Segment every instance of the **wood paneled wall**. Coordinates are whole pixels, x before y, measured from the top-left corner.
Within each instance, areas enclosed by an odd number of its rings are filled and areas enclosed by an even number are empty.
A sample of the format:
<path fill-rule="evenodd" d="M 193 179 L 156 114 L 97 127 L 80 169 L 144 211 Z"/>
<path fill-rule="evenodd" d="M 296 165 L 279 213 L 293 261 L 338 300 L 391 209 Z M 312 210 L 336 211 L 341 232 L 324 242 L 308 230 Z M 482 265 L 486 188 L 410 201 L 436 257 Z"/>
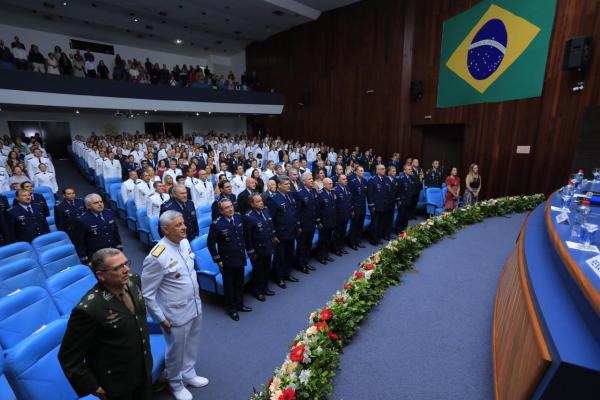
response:
<path fill-rule="evenodd" d="M 475 0 L 366 0 L 323 14 L 318 20 L 276 35 L 263 42 L 251 44 L 246 50 L 248 71 L 256 71 L 264 86 L 285 93 L 286 103 L 282 116 L 262 120 L 270 133 L 304 141 L 324 141 L 340 147 L 360 146 L 387 155 L 398 150 L 404 157 L 420 155 L 422 144 L 422 126 L 429 124 L 465 124 L 465 132 L 462 173 L 471 161 L 479 164 L 484 178 L 483 195 L 487 197 L 519 193 L 550 192 L 565 181 L 568 175 L 584 110 L 587 106 L 600 105 L 600 3 L 596 0 L 559 0 L 542 97 L 501 103 L 437 109 L 436 105 L 442 26 L 444 20 L 476 4 Z M 565 42 L 572 36 L 593 35 L 595 48 L 592 64 L 585 74 L 586 89 L 575 95 L 570 88 L 581 79 L 580 73 L 561 70 Z M 423 80 L 425 94 L 421 100 L 411 100 L 409 83 L 414 79 Z M 532 145 L 532 154 L 516 155 L 516 145 Z M 303 107 L 297 104 L 304 91 L 311 93 L 311 103 Z"/>

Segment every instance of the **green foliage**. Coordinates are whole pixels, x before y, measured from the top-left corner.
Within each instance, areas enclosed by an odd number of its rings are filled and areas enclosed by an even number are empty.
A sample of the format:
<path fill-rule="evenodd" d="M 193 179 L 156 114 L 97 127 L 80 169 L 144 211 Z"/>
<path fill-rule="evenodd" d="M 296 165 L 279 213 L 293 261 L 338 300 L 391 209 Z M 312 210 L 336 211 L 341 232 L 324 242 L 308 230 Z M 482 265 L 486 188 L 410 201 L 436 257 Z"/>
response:
<path fill-rule="evenodd" d="M 290 347 L 290 351 L 281 367 L 276 369 L 270 382 L 262 387 L 261 391 L 254 394 L 251 400 L 289 400 L 296 399 L 317 400 L 326 398 L 333 392 L 333 379 L 338 370 L 340 355 L 343 347 L 350 342 L 370 310 L 377 305 L 389 287 L 399 284 L 404 272 L 411 269 L 422 249 L 468 225 L 480 222 L 486 218 L 531 210 L 544 201 L 544 195 L 539 194 L 532 196 L 518 196 L 482 201 L 473 206 L 458 209 L 427 220 L 417 225 L 411 227 L 396 240 L 392 241 L 360 263 L 360 268 L 352 274 L 344 284 L 342 289 L 337 291 L 323 308 L 317 310 L 310 315 L 308 328 L 297 335 Z"/>

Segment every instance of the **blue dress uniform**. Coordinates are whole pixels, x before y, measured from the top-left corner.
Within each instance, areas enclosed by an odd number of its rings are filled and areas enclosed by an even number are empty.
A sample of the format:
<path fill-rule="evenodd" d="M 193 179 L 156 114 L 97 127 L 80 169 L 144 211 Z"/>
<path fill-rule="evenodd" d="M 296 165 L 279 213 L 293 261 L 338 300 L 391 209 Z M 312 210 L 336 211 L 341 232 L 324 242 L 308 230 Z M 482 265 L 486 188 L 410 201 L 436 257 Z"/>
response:
<path fill-rule="evenodd" d="M 187 238 L 190 242 L 199 235 L 199 230 L 195 207 L 191 200 L 187 200 L 183 205 L 175 199 L 171 198 L 170 200 L 162 204 L 160 210 L 160 215 L 167 211 L 171 210 L 179 212 L 182 214 L 187 229 L 186 234 Z M 162 230 L 160 230 L 160 234 L 162 238 Z"/>
<path fill-rule="evenodd" d="M 42 194 L 36 193 L 32 193 L 31 200 L 31 204 L 34 204 L 38 205 L 41 210 L 44 217 L 48 217 L 50 215 L 49 208 L 45 199 Z M 18 203 L 16 197 L 13 201 L 13 207 L 17 205 Z"/>
<path fill-rule="evenodd" d="M 397 180 L 398 186 L 398 194 L 397 198 L 398 208 L 398 213 L 395 225 L 395 229 L 396 233 L 400 233 L 406 229 L 408 223 L 408 219 L 410 211 L 413 192 L 413 182 L 411 176 L 407 176 L 403 172 Z"/>
<path fill-rule="evenodd" d="M 9 209 L 8 200 L 6 196 L 0 194 L 0 246 L 5 245 L 11 243 L 14 239 L 11 238 L 11 234 L 8 228 L 8 216 L 7 214 Z"/>
<path fill-rule="evenodd" d="M 244 244 L 244 232 L 241 214 L 235 213 L 231 220 L 223 216 L 218 217 L 210 226 L 207 242 L 207 247 L 215 263 L 221 262 L 223 265 L 222 270 L 224 293 L 227 310 L 230 313 L 235 313 L 243 308 L 244 270 L 246 263 L 246 256 Z"/>
<path fill-rule="evenodd" d="M 270 216 L 268 209 L 264 208 L 262 211 L 252 210 L 248 211 L 243 217 L 244 237 L 246 250 L 252 263 L 253 269 L 252 273 L 253 287 L 253 292 L 255 296 L 269 292 L 268 281 L 274 249 L 273 242 L 274 235 L 273 222 Z"/>
<path fill-rule="evenodd" d="M 389 179 L 385 176 L 376 175 L 368 181 L 367 190 L 368 207 L 370 208 L 371 217 L 371 221 L 369 229 L 371 242 L 373 244 L 379 244 L 383 234 L 385 216 L 386 206 L 386 196 L 389 186 Z"/>
<path fill-rule="evenodd" d="M 50 232 L 49 226 L 45 216 L 44 217 L 42 209 L 38 204 L 30 203 L 31 212 L 18 203 L 8 210 L 8 228 L 10 231 L 9 236 L 15 240 L 13 241 L 23 241 L 31 243 L 33 239 L 39 236 Z"/>
<path fill-rule="evenodd" d="M 212 220 L 216 220 L 221 214 L 220 213 L 219 206 L 219 202 L 224 199 L 229 199 L 232 203 L 234 207 L 234 210 L 238 211 L 238 207 L 236 195 L 232 193 L 230 195 L 226 195 L 222 193 L 215 198 L 215 200 L 211 206 L 211 216 Z"/>
<path fill-rule="evenodd" d="M 329 256 L 328 252 L 332 244 L 333 234 L 336 227 L 336 195 L 334 191 L 328 191 L 324 189 L 319 192 L 319 213 L 320 217 L 319 236 L 317 248 L 318 258 L 321 263 L 325 261 L 334 261 Z"/>
<path fill-rule="evenodd" d="M 398 183 L 395 177 L 390 176 L 386 176 L 388 183 L 388 190 L 386 193 L 386 216 L 384 220 L 384 224 L 383 235 L 384 239 L 388 240 L 393 230 L 394 226 L 394 214 L 398 200 Z"/>
<path fill-rule="evenodd" d="M 302 269 L 307 268 L 312 247 L 312 243 L 316 227 L 320 222 L 318 209 L 319 203 L 319 192 L 315 189 L 309 189 L 304 187 L 296 193 L 296 201 L 301 230 L 300 234 L 297 241 L 296 256 L 298 267 Z"/>
<path fill-rule="evenodd" d="M 76 229 L 80 219 L 86 210 L 83 199 L 77 198 L 71 201 L 63 200 L 55 206 L 55 223 L 58 230 L 65 231 L 68 235 L 73 243 L 76 243 L 80 239 L 76 233 Z"/>
<path fill-rule="evenodd" d="M 351 220 L 350 230 L 348 240 L 351 246 L 357 246 L 360 244 L 366 212 L 367 182 L 364 178 L 359 178 L 356 174 L 349 178 L 348 187 L 350 192 L 354 215 Z"/>
<path fill-rule="evenodd" d="M 77 226 L 76 233 L 79 238 L 75 244 L 79 256 L 82 262 L 88 262 L 96 251 L 105 248 L 115 248 L 121 250 L 123 248 L 116 221 L 111 210 L 103 210 L 99 215 L 88 210 L 81 217 Z"/>
<path fill-rule="evenodd" d="M 442 174 L 440 170 L 438 169 L 430 168 L 432 169 L 428 170 L 425 176 L 425 187 L 430 188 L 442 188 L 443 180 Z"/>
<path fill-rule="evenodd" d="M 338 185 L 334 189 L 336 200 L 336 218 L 335 241 L 335 248 L 337 252 L 344 252 L 343 248 L 345 244 L 348 221 L 353 217 L 354 213 L 351 195 L 347 186 Z"/>
<path fill-rule="evenodd" d="M 294 255 L 294 243 L 300 228 L 300 222 L 298 218 L 296 203 L 291 193 L 285 195 L 278 190 L 267 200 L 267 205 L 273 221 L 275 229 L 275 235 L 279 242 L 276 247 L 276 253 L 274 262 L 275 266 L 275 276 L 278 283 L 290 277 Z"/>

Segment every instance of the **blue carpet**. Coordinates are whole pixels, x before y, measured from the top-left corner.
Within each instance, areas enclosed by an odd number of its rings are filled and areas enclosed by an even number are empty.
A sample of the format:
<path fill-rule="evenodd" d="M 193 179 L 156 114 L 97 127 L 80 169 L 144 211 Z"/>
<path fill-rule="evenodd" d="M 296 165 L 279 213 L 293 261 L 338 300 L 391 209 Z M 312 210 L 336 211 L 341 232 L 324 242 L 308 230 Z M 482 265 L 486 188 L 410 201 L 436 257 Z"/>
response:
<path fill-rule="evenodd" d="M 341 370 L 335 378 L 335 393 L 331 398 L 338 400 L 363 399 L 378 400 L 405 399 L 418 400 L 453 399 L 470 400 L 493 399 L 492 326 L 495 294 L 504 262 L 512 250 L 525 215 L 514 215 L 509 218 L 494 218 L 467 228 L 457 233 L 455 240 L 448 238 L 426 249 L 415 264 L 416 273 L 407 273 L 402 284 L 389 290 L 381 303 L 367 318 L 352 343 L 345 348 L 341 361 Z"/>

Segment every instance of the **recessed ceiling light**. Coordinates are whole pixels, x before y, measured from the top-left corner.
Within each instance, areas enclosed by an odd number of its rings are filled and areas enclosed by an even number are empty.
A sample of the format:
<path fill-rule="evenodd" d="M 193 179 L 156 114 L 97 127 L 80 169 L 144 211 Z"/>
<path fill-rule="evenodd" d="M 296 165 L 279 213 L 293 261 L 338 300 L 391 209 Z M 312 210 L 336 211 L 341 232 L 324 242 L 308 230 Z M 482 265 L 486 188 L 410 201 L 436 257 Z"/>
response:
<path fill-rule="evenodd" d="M 211 115 L 213 113 L 209 111 L 208 114 Z"/>
<path fill-rule="evenodd" d="M 78 114 L 81 112 L 79 110 L 75 110 L 75 113 Z"/>
<path fill-rule="evenodd" d="M 148 114 L 148 111 L 144 111 L 144 114 Z"/>
<path fill-rule="evenodd" d="M 200 115 L 199 112 L 196 112 L 195 115 L 198 116 Z"/>
<path fill-rule="evenodd" d="M 63 6 L 67 6 L 67 2 L 63 2 Z"/>
<path fill-rule="evenodd" d="M 139 22 L 139 19 L 138 18 L 134 18 L 134 22 Z"/>
<path fill-rule="evenodd" d="M 179 45 L 183 44 L 183 40 L 179 39 L 175 39 L 175 43 Z"/>
<path fill-rule="evenodd" d="M 157 112 L 156 108 L 155 110 L 152 111 Z"/>

